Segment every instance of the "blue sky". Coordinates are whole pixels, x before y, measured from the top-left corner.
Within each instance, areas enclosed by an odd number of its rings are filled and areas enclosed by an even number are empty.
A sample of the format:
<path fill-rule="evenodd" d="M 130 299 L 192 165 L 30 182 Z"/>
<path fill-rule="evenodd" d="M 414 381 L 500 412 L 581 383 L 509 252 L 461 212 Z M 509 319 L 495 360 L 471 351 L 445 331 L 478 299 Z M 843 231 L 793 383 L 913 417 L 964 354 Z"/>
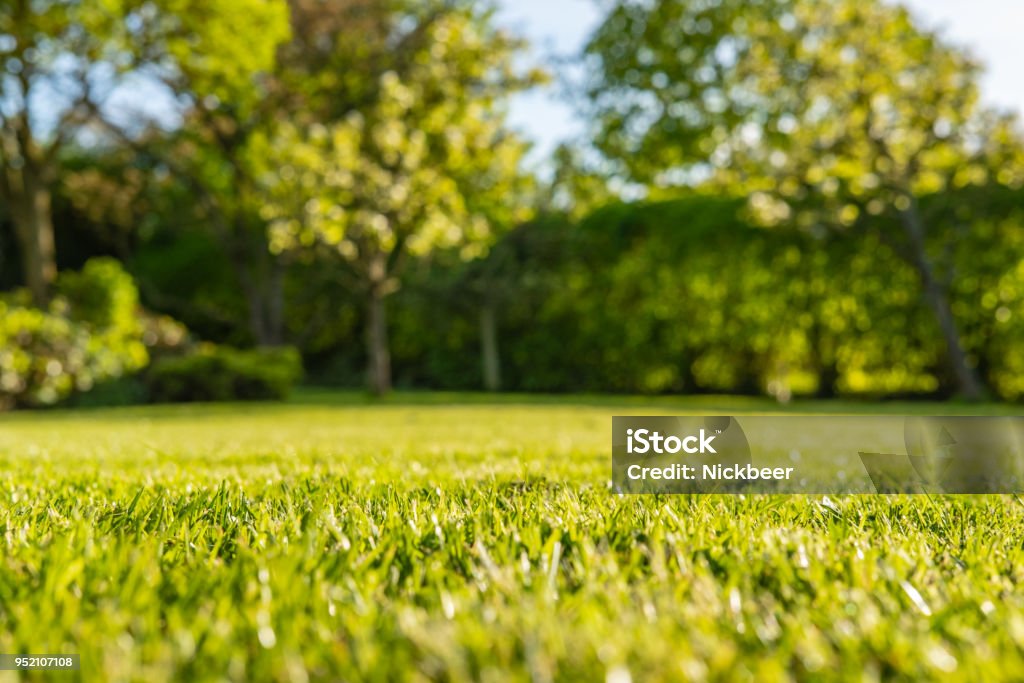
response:
<path fill-rule="evenodd" d="M 986 101 L 1024 113 L 1024 29 L 1024 0 L 909 0 L 903 3 L 910 7 L 925 25 L 939 28 L 955 43 L 965 47 L 986 64 L 987 71 L 983 85 Z M 539 56 L 551 54 L 569 55 L 576 53 L 601 16 L 596 0 L 500 0 L 501 8 L 500 21 L 531 39 Z M 547 153 L 559 142 L 579 133 L 579 124 L 573 120 L 572 107 L 563 101 L 553 87 L 544 92 L 532 93 L 517 97 L 511 112 L 512 123 L 537 143 L 537 159 Z"/>

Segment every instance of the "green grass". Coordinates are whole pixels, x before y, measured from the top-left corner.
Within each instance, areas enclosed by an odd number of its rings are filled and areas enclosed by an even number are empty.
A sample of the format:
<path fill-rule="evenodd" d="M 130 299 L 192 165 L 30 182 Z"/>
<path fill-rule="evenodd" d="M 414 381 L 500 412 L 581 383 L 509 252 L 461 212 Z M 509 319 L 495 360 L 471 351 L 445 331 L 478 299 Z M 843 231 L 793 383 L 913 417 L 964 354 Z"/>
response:
<path fill-rule="evenodd" d="M 608 680 L 830 680 L 923 679 L 1022 680 L 1024 664 L 1024 509 L 1014 497 L 634 497 L 613 495 L 608 488 L 611 414 L 778 410 L 772 403 L 723 398 L 679 399 L 543 398 L 405 394 L 376 405 L 355 394 L 306 393 L 289 405 L 220 405 L 12 414 L 0 419 L 0 652 L 79 653 L 85 680 Z M 810 412 L 1014 412 L 992 407 L 805 403 L 785 409 Z M 71 680 L 74 674 L 38 673 L 37 680 Z"/>

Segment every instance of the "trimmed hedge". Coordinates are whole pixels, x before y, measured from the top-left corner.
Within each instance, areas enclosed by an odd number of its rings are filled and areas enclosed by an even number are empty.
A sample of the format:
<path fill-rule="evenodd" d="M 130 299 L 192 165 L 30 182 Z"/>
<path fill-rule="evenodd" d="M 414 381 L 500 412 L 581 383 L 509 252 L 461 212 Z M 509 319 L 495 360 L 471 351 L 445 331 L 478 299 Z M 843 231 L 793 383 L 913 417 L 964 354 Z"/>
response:
<path fill-rule="evenodd" d="M 154 402 L 226 401 L 239 400 L 278 400 L 286 398 L 292 388 L 302 378 L 302 366 L 299 354 L 294 348 L 240 350 L 229 347 L 204 344 L 188 355 L 160 359 L 154 362 L 146 374 L 146 381 L 150 400 Z"/>

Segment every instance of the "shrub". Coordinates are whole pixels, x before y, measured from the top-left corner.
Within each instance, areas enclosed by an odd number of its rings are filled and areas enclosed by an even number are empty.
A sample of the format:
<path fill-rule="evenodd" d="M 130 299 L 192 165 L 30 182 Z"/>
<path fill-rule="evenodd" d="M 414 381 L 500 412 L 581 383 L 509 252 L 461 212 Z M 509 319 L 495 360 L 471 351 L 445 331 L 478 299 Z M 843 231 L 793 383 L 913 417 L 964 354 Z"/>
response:
<path fill-rule="evenodd" d="M 96 258 L 87 262 L 80 272 L 69 271 L 61 273 L 56 284 L 57 296 L 54 301 L 62 306 L 70 318 L 98 329 L 116 330 L 136 336 L 142 332 L 137 315 L 139 304 L 138 292 L 131 277 L 116 260 L 109 258 Z"/>
<path fill-rule="evenodd" d="M 150 398 L 156 402 L 218 401 L 240 400 L 277 400 L 285 398 L 302 375 L 301 361 L 298 352 L 293 348 L 240 350 L 228 347 L 203 344 L 189 355 L 159 359 L 150 368 L 146 377 Z"/>
<path fill-rule="evenodd" d="M 117 378 L 141 369 L 148 363 L 149 356 L 142 338 L 143 328 L 137 317 L 138 293 L 132 280 L 115 260 L 102 258 L 89 261 L 80 273 L 62 273 L 57 282 L 55 296 L 46 310 L 33 307 L 26 292 L 21 291 L 0 299 L 0 407 L 52 405 L 78 391 L 87 391 L 98 383 Z"/>
<path fill-rule="evenodd" d="M 76 408 L 124 407 L 144 404 L 148 402 L 148 390 L 144 382 L 139 374 L 132 374 L 98 383 L 88 391 L 74 394 L 60 405 Z"/>

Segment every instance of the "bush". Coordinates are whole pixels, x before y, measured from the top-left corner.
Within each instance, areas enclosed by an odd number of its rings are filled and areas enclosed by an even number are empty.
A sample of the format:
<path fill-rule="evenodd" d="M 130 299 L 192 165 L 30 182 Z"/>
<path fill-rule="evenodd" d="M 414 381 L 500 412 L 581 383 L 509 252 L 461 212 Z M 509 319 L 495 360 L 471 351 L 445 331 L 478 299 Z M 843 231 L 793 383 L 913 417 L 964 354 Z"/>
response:
<path fill-rule="evenodd" d="M 89 261 L 80 273 L 62 273 L 57 282 L 55 296 L 46 310 L 32 307 L 27 292 L 19 291 L 0 300 L 0 407 L 52 405 L 78 391 L 88 391 L 96 384 L 121 377 L 143 368 L 150 360 L 143 339 L 143 328 L 137 317 L 138 293 L 131 279 L 116 260 L 102 258 Z"/>
<path fill-rule="evenodd" d="M 189 355 L 159 359 L 153 363 L 146 376 L 150 399 L 157 402 L 220 401 L 241 400 L 277 400 L 285 398 L 303 373 L 299 353 L 293 348 L 244 350 L 205 344 Z"/>
<path fill-rule="evenodd" d="M 60 405 L 75 408 L 95 408 L 118 407 L 141 405 L 148 402 L 148 390 L 139 373 L 105 381 L 97 384 L 87 392 L 76 393 Z"/>
<path fill-rule="evenodd" d="M 111 258 L 96 258 L 88 261 L 80 272 L 69 271 L 61 273 L 56 284 L 55 304 L 60 305 L 71 319 L 90 325 L 95 329 L 116 330 L 137 337 L 142 333 L 138 319 L 139 295 L 131 276 L 124 270 L 119 262 Z"/>

